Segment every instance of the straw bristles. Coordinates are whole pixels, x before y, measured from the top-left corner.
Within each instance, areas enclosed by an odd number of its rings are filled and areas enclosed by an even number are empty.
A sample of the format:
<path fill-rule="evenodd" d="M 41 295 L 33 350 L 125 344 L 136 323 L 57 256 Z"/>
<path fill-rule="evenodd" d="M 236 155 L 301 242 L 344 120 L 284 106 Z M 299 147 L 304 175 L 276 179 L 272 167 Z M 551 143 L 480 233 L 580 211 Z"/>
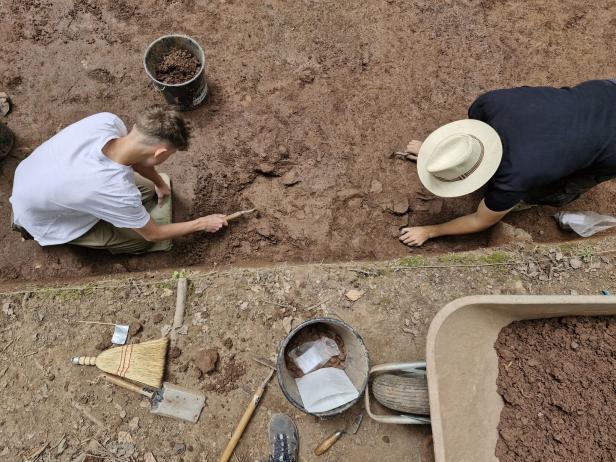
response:
<path fill-rule="evenodd" d="M 96 366 L 102 371 L 157 388 L 161 387 L 165 368 L 166 354 L 169 339 L 165 337 L 157 340 L 110 349 L 103 352 L 96 358 Z"/>

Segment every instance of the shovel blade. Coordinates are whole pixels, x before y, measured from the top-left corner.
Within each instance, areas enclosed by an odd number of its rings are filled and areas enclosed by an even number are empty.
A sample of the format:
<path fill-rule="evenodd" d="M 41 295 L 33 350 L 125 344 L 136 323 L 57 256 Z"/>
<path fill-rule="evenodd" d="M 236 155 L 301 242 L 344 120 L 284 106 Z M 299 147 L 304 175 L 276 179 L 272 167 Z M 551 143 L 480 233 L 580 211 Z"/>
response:
<path fill-rule="evenodd" d="M 151 406 L 151 413 L 164 416 L 171 417 L 190 422 L 197 423 L 205 403 L 205 395 L 164 381 L 162 388 L 157 392 L 152 401 Z"/>

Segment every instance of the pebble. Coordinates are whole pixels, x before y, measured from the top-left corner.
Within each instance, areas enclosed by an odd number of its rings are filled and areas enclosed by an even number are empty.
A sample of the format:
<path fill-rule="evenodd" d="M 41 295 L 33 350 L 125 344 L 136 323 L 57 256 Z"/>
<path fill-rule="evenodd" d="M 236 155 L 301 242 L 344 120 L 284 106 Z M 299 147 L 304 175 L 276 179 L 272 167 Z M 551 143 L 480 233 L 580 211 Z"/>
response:
<path fill-rule="evenodd" d="M 282 183 L 286 186 L 292 186 L 300 182 L 301 181 L 296 171 L 295 170 L 291 170 L 283 175 L 281 178 Z"/>
<path fill-rule="evenodd" d="M 267 162 L 263 162 L 259 164 L 253 169 L 257 172 L 260 173 L 267 175 L 269 175 L 273 174 L 275 168 L 274 164 Z"/>
<path fill-rule="evenodd" d="M 370 192 L 377 193 L 381 193 L 383 190 L 383 186 L 381 182 L 377 180 L 372 180 Z"/>
<path fill-rule="evenodd" d="M 284 319 L 283 317 L 282 324 L 284 329 L 287 334 L 292 330 L 293 320 L 293 318 L 291 317 L 285 317 Z"/>
<path fill-rule="evenodd" d="M 177 455 L 183 454 L 186 450 L 186 445 L 183 443 L 176 443 L 174 446 L 174 453 Z"/>
<path fill-rule="evenodd" d="M 570 265 L 573 269 L 577 269 L 581 267 L 583 265 L 582 261 L 578 258 L 574 257 L 575 258 L 570 259 L 569 263 Z"/>

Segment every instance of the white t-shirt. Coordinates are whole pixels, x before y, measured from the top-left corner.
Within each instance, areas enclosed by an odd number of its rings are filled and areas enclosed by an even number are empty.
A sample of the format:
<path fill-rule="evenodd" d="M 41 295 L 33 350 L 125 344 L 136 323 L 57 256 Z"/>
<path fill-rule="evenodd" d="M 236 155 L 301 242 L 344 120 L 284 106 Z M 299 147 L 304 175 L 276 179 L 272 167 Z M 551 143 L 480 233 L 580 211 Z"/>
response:
<path fill-rule="evenodd" d="M 86 118 L 67 127 L 37 148 L 16 169 L 12 195 L 10 199 L 13 209 L 14 222 L 26 230 L 43 246 L 67 243 L 83 235 L 101 219 L 119 228 L 142 228 L 148 223 L 150 216 L 142 204 L 140 192 L 134 183 L 134 171 L 132 167 L 116 163 L 105 156 L 100 149 L 110 140 L 127 135 L 126 127 L 119 117 L 110 113 L 99 113 Z"/>

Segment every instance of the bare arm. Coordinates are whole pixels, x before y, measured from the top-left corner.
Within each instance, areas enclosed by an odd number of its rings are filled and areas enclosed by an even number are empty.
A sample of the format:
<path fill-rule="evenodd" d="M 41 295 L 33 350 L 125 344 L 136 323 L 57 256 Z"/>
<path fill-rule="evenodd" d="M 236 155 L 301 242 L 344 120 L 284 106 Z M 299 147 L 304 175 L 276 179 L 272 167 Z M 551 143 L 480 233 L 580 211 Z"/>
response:
<path fill-rule="evenodd" d="M 460 217 L 442 224 L 426 226 L 406 228 L 402 229 L 401 241 L 410 246 L 421 246 L 426 240 L 442 236 L 468 234 L 475 233 L 486 229 L 492 226 L 501 220 L 510 210 L 499 212 L 495 212 L 487 208 L 483 199 L 474 213 Z"/>
<path fill-rule="evenodd" d="M 213 233 L 219 231 L 223 226 L 227 226 L 227 222 L 224 215 L 218 214 L 199 218 L 191 221 L 161 225 L 157 224 L 151 217 L 147 224 L 143 227 L 133 229 L 138 233 L 147 241 L 153 242 L 171 239 L 202 231 Z"/>

